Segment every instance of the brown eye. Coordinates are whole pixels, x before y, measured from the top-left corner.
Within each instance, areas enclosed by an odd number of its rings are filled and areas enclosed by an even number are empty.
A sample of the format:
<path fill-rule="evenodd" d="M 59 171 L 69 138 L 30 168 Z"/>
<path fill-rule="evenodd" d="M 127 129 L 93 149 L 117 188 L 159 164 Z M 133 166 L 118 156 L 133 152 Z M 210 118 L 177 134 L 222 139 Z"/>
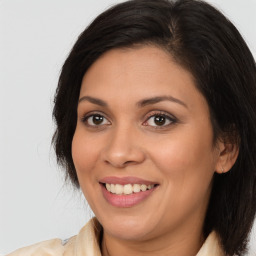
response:
<path fill-rule="evenodd" d="M 154 118 L 154 122 L 157 126 L 161 126 L 165 125 L 166 121 L 166 117 L 162 116 L 155 116 Z"/>
<path fill-rule="evenodd" d="M 94 114 L 92 115 L 91 115 L 85 118 L 84 121 L 88 126 L 99 126 L 109 124 L 111 123 L 103 116 L 99 114 Z"/>
<path fill-rule="evenodd" d="M 99 124 L 103 123 L 104 119 L 104 117 L 99 115 L 94 115 L 93 117 L 92 115 L 92 120 L 93 124 L 97 125 L 101 125 Z"/>
<path fill-rule="evenodd" d="M 150 116 L 144 124 L 148 126 L 157 127 L 164 127 L 172 124 L 176 122 L 176 119 L 166 114 L 154 114 Z"/>

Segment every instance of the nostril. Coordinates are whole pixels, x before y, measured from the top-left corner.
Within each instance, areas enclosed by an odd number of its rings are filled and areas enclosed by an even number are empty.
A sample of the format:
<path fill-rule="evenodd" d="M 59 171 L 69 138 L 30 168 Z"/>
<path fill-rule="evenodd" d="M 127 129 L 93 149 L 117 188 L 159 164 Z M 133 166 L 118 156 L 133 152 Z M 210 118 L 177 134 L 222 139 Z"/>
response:
<path fill-rule="evenodd" d="M 117 168 L 123 168 L 130 165 L 137 164 L 137 162 L 135 161 L 125 161 L 123 162 L 115 160 L 109 161 L 110 160 L 105 160 L 104 162 L 109 165 L 111 165 Z"/>
<path fill-rule="evenodd" d="M 129 165 L 133 163 L 137 163 L 134 161 L 127 161 L 122 165 Z"/>

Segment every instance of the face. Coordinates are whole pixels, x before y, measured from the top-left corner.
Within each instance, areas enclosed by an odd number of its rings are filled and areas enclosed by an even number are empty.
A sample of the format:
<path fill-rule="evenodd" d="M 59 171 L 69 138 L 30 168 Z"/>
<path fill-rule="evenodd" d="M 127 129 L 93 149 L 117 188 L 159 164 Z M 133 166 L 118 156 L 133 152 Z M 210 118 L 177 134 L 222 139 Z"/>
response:
<path fill-rule="evenodd" d="M 219 157 L 218 147 L 213 142 L 213 132 L 207 103 L 203 95 L 197 90 L 192 75 L 187 71 L 175 63 L 167 53 L 156 47 L 146 46 L 132 49 L 117 49 L 107 52 L 96 61 L 85 74 L 82 82 L 77 112 L 78 116 L 77 125 L 72 144 L 72 155 L 81 188 L 94 213 L 102 225 L 106 234 L 116 238 L 141 241 L 171 234 L 181 234 L 189 229 L 190 233 L 199 228 L 201 232 L 211 189 L 211 182 Z"/>

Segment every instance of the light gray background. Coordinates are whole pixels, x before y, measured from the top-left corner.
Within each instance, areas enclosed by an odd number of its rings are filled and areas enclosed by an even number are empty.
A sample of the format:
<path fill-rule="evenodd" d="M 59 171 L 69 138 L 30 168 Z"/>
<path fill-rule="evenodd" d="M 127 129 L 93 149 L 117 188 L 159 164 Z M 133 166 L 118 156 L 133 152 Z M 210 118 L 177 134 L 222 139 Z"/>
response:
<path fill-rule="evenodd" d="M 81 194 L 73 191 L 71 187 L 64 185 L 62 171 L 57 167 L 54 157 L 53 150 L 50 145 L 52 133 L 54 128 L 51 117 L 53 95 L 55 90 L 59 73 L 64 60 L 80 32 L 101 12 L 111 5 L 123 1 L 109 0 L 46 0 L 42 1 L 30 0 L 0 0 L 0 253 L 5 254 L 17 248 L 40 241 L 56 237 L 66 238 L 76 234 L 92 215 Z M 245 38 L 255 57 L 256 55 L 256 0 L 210 0 L 232 20 Z M 250 256 L 256 255 L 256 230 L 252 235 Z"/>

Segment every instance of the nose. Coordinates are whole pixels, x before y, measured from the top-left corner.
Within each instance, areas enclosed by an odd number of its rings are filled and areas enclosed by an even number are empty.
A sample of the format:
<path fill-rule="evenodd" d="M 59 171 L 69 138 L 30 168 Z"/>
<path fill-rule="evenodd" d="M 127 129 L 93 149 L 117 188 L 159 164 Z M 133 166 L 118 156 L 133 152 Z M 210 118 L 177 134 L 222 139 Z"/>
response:
<path fill-rule="evenodd" d="M 124 129 L 126 128 L 119 128 L 113 129 L 109 135 L 108 142 L 104 149 L 102 153 L 103 160 L 108 164 L 112 165 L 114 167 L 119 168 L 123 168 L 127 166 L 142 163 L 145 159 L 145 154 L 141 145 L 138 138 L 138 134 L 130 129 Z"/>

